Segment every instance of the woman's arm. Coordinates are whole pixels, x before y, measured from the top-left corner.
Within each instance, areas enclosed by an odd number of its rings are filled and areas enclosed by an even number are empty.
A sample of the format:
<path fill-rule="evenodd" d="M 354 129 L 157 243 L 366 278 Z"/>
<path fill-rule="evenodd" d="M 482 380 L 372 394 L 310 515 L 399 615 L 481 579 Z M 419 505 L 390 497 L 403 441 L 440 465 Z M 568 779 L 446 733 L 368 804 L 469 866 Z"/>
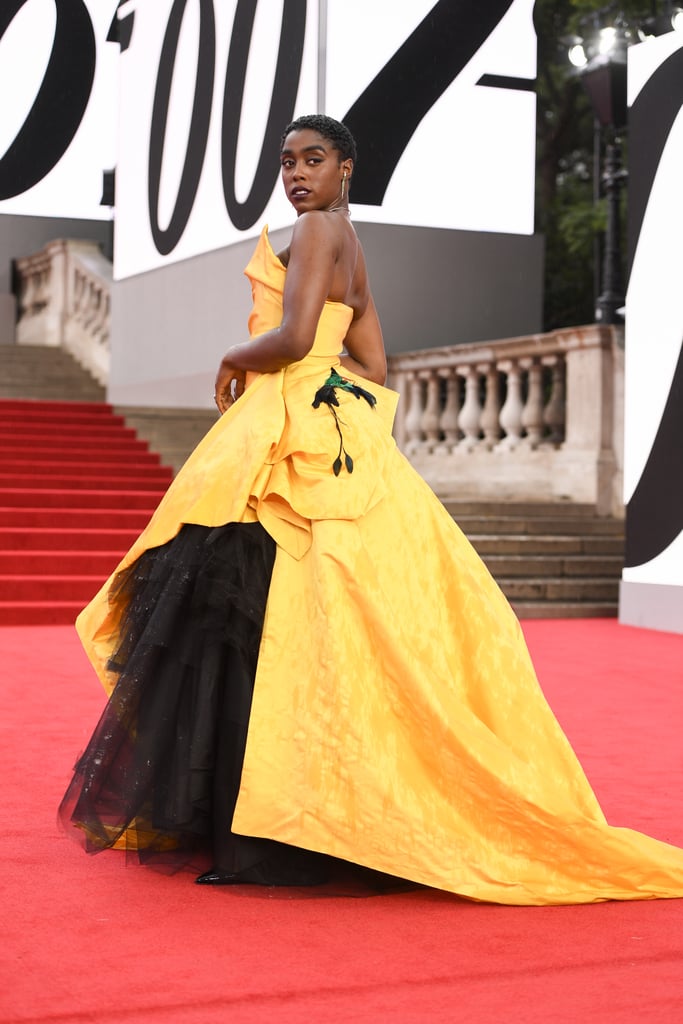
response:
<path fill-rule="evenodd" d="M 386 379 L 387 364 L 381 328 L 374 301 L 370 294 L 366 308 L 362 315 L 351 323 L 344 342 L 346 353 L 341 360 L 342 366 L 373 382 L 383 385 Z"/>
<path fill-rule="evenodd" d="M 248 342 L 239 344 L 228 350 L 220 365 L 216 381 L 215 396 L 220 412 L 224 412 L 243 391 L 246 371 L 266 373 L 274 372 L 304 357 L 312 347 L 320 316 L 331 287 L 339 252 L 339 238 L 327 216 L 317 210 L 301 215 L 294 226 L 283 296 L 283 317 L 280 325 Z M 235 393 L 233 398 L 233 380 Z"/>

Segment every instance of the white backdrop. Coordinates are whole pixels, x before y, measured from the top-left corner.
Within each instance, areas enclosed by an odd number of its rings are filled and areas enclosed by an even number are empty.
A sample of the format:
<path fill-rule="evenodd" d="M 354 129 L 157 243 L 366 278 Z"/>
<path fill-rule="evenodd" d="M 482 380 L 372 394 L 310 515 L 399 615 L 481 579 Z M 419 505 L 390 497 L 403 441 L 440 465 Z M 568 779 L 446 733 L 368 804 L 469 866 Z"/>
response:
<path fill-rule="evenodd" d="M 423 72 L 420 88 L 429 92 L 431 77 L 442 80 L 454 49 L 461 55 L 423 110 L 393 163 L 386 188 L 377 202 L 352 202 L 355 217 L 377 223 L 524 234 L 533 233 L 535 96 L 529 88 L 536 72 L 536 41 L 532 22 L 533 0 L 492 0 L 484 7 L 473 0 L 411 0 L 391 5 L 382 0 L 123 0 L 1 0 L 0 27 L 0 212 L 61 217 L 107 218 L 111 211 L 100 205 L 103 172 L 116 166 L 115 277 L 124 278 L 254 237 L 265 221 L 274 229 L 291 224 L 292 212 L 279 187 L 277 151 L 279 132 L 290 117 L 322 109 L 341 119 L 367 97 L 377 76 L 388 75 L 383 97 L 366 118 L 366 131 L 391 119 L 406 124 L 401 102 Z M 123 49 L 106 39 L 116 12 L 128 35 Z M 413 63 L 397 80 L 398 56 L 411 46 Z M 42 160 L 38 181 L 30 178 Z M 272 100 L 273 123 L 266 132 Z M 454 46 L 442 47 L 446 34 Z M 497 76 L 484 85 L 481 76 Z"/>
<path fill-rule="evenodd" d="M 121 134 L 117 181 L 115 276 L 123 278 L 254 236 L 265 221 L 274 229 L 292 223 L 292 209 L 280 193 L 276 143 L 267 170 L 262 166 L 260 188 L 267 191 L 240 224 L 226 207 L 222 169 L 224 86 L 236 13 L 246 6 L 234 0 L 155 0 L 154 4 L 137 3 L 131 45 L 122 55 Z M 422 120 L 402 155 L 381 205 L 359 206 L 352 203 L 354 215 L 372 222 L 523 233 L 533 233 L 535 95 L 530 91 L 476 85 L 482 74 L 535 78 L 535 37 L 531 18 L 534 0 L 510 0 L 499 23 Z M 250 42 L 241 114 L 229 104 L 231 116 L 240 115 L 234 184 L 237 203 L 245 202 L 253 183 L 271 101 L 282 19 L 291 33 L 305 10 L 305 36 L 293 116 L 318 110 L 319 76 L 324 77 L 325 111 L 341 119 L 424 17 L 437 7 L 432 0 L 415 0 L 389 5 L 383 0 L 331 0 L 323 6 L 327 14 L 326 46 L 319 50 L 318 4 L 309 0 L 271 0 L 258 3 Z M 150 138 L 163 135 L 163 153 L 150 177 Z M 449 5 L 450 17 L 465 17 L 474 5 L 455 0 Z M 207 73 L 208 38 L 215 27 L 215 68 Z M 154 95 L 170 66 L 172 83 L 161 87 L 162 96 L 154 116 Z M 195 140 L 188 168 L 186 163 L 195 95 Z M 167 110 L 165 133 L 159 111 Z M 178 196 L 184 166 L 187 179 Z"/>
<path fill-rule="evenodd" d="M 101 206 L 104 171 L 112 169 L 116 163 L 118 45 L 105 41 L 117 6 L 117 0 L 2 0 L 0 16 L 5 29 L 0 42 L 0 213 L 97 219 L 111 218 L 111 209 Z"/>
<path fill-rule="evenodd" d="M 397 165 L 381 206 L 352 205 L 355 218 L 375 222 L 478 231 L 532 234 L 534 230 L 535 137 L 536 97 L 533 91 L 477 85 L 483 74 L 532 81 L 536 78 L 536 38 L 532 20 L 534 0 L 516 0 L 421 121 Z M 387 5 L 381 0 L 330 0 L 328 30 L 326 108 L 331 117 L 341 118 L 434 6 L 433 0 L 416 0 L 391 5 L 391 16 L 387 18 Z M 473 23 L 458 12 L 458 3 L 450 4 L 450 16 L 460 38 L 472 31 Z M 422 58 L 429 69 L 429 51 Z"/>
<path fill-rule="evenodd" d="M 117 181 L 115 276 L 121 278 L 222 247 L 255 234 L 264 221 L 273 229 L 291 222 L 291 208 L 276 188 L 279 170 L 278 151 L 279 135 L 286 122 L 278 124 L 277 139 L 272 141 L 264 200 L 252 227 L 238 228 L 227 211 L 223 188 L 222 159 L 224 84 L 238 0 L 202 3 L 192 0 L 178 6 L 177 0 L 155 0 L 154 4 L 137 4 L 131 47 L 122 55 L 121 136 Z M 273 91 L 284 0 L 258 3 L 249 50 L 239 128 L 234 185 L 237 202 L 245 202 L 254 181 Z M 173 68 L 156 212 L 148 194 L 150 141 L 161 54 L 171 12 L 185 6 Z M 161 254 L 153 236 L 151 221 L 156 215 L 162 233 L 168 228 L 177 199 L 186 155 L 195 93 L 205 114 L 206 145 L 187 188 L 187 222 L 171 250 Z M 297 4 L 305 13 L 305 33 L 299 82 L 294 105 L 296 112 L 317 110 L 318 45 L 317 3 Z M 202 21 L 205 34 L 215 25 L 215 66 L 212 74 L 195 89 L 198 66 L 206 73 L 207 55 L 198 60 Z M 197 159 L 200 147 L 195 145 L 192 156 Z"/>
<path fill-rule="evenodd" d="M 683 165 L 683 111 L 682 107 L 669 132 L 649 194 L 629 279 L 626 309 L 624 498 L 627 505 L 632 499 L 651 456 L 671 387 L 683 340 L 683 289 L 681 285 L 681 250 L 683 243 L 683 192 L 681 188 L 681 169 Z M 659 67 L 683 46 L 683 35 L 677 31 L 629 49 L 628 101 L 631 107 Z M 623 578 L 625 582 L 683 586 L 683 529 L 667 548 L 642 564 L 624 568 Z M 648 523 L 627 521 L 628 530 L 648 531 Z M 678 437 L 679 480 L 668 482 L 679 486 L 683 468 Z M 634 145 L 646 145 L 647 139 L 631 140 Z M 665 492 L 655 502 L 668 500 Z"/>

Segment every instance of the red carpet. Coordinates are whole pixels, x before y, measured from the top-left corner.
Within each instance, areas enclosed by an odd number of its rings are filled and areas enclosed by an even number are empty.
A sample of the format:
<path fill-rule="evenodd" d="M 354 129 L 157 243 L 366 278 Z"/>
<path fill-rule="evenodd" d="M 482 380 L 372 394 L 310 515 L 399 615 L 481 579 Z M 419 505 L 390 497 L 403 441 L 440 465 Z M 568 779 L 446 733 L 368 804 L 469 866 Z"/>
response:
<path fill-rule="evenodd" d="M 124 862 L 117 852 L 89 859 L 56 829 L 55 812 L 75 756 L 85 743 L 103 703 L 102 694 L 71 629 L 64 627 L 0 628 L 2 662 L 0 771 L 3 782 L 2 868 L 2 960 L 0 1019 L 3 1023 L 206 1024 L 279 1021 L 285 1024 L 445 1021 L 490 1024 L 677 1022 L 683 1018 L 683 900 L 602 904 L 581 907 L 510 908 L 468 903 L 431 890 L 358 899 L 307 894 L 288 897 L 251 887 L 204 891 L 185 874 L 168 878 Z M 683 637 L 621 627 L 614 619 L 559 622 L 527 621 L 524 626 L 545 691 L 582 759 L 609 819 L 683 845 Z"/>
<path fill-rule="evenodd" d="M 159 464 L 159 459 L 106 404 L 94 403 L 0 400 L 0 625 L 70 624 L 82 606 L 93 596 L 145 525 L 172 478 L 172 472 Z"/>

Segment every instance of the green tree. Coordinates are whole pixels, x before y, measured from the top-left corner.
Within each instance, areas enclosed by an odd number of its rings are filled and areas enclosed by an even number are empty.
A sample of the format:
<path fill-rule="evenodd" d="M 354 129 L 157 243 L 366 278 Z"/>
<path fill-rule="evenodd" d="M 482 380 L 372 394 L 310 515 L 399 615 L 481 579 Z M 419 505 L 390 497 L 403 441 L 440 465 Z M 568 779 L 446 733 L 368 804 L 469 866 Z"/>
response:
<path fill-rule="evenodd" d="M 587 95 L 578 76 L 568 61 L 568 41 L 574 33 L 586 34 L 597 26 L 609 24 L 611 16 L 621 13 L 627 20 L 636 22 L 656 13 L 656 3 L 644 9 L 642 1 L 607 6 L 599 0 L 535 0 L 534 19 L 538 39 L 537 188 L 537 227 L 546 237 L 546 254 L 544 326 L 546 330 L 594 321 L 596 283 L 597 240 L 604 226 L 605 211 L 603 201 L 595 202 L 594 167 L 594 118 Z"/>

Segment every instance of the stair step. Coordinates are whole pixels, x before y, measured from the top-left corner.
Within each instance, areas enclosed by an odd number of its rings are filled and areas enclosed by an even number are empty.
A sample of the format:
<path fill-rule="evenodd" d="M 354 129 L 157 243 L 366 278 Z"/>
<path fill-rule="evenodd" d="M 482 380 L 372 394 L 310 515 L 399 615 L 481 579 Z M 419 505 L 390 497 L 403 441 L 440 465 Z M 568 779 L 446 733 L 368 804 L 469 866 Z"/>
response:
<path fill-rule="evenodd" d="M 58 438 L 65 442 L 77 440 L 83 436 L 84 428 L 75 423 L 54 421 L 49 424 L 30 422 L 24 423 L 21 428 L 20 435 L 26 438 L 42 440 L 46 435 L 52 438 Z M 115 423 L 110 423 L 107 419 L 87 427 L 87 435 L 92 438 L 98 438 L 105 442 L 113 436 L 120 440 L 125 439 L 136 440 L 136 432 L 131 428 L 123 427 Z M 18 430 L 0 422 L 0 445 L 9 443 L 17 436 Z"/>
<path fill-rule="evenodd" d="M 134 529 L 88 529 L 60 528 L 56 526 L 52 528 L 14 528 L 0 527 L 0 552 L 16 552 L 18 559 L 30 551 L 45 552 L 49 551 L 58 552 L 98 552 L 119 551 L 124 552 L 129 549 L 137 538 L 139 531 Z"/>
<path fill-rule="evenodd" d="M 479 554 L 520 618 L 615 617 L 618 613 L 618 592 L 623 560 L 625 523 L 620 519 L 597 516 L 594 507 L 587 505 L 578 506 L 562 503 L 507 502 L 500 505 L 464 501 L 446 503 L 447 508 Z"/>
<path fill-rule="evenodd" d="M 80 384 L 75 388 L 70 381 L 60 382 L 54 379 L 50 384 L 37 385 L 29 378 L 25 381 L 9 381 L 3 378 L 0 369 L 0 398 L 17 399 L 23 399 L 30 395 L 36 399 L 53 400 L 65 399 L 65 395 L 71 395 L 73 401 L 85 400 L 94 401 L 105 398 L 105 389 L 94 386 L 90 387 Z"/>
<path fill-rule="evenodd" d="M 0 494 L 0 501 L 4 507 L 53 508 L 69 509 L 73 508 L 84 509 L 94 508 L 111 510 L 118 509 L 132 509 L 154 511 L 161 494 L 145 490 L 105 490 L 104 488 L 91 490 L 38 489 L 26 487 L 27 488 L 4 488 Z"/>
<path fill-rule="evenodd" d="M 108 407 L 104 406 L 104 412 L 90 411 L 90 407 L 83 409 L 75 408 L 69 409 L 66 403 L 35 403 L 35 407 L 29 407 L 25 402 L 22 408 L 7 408 L 7 403 L 0 401 L 0 430 L 23 430 L 29 426 L 34 428 L 41 427 L 51 429 L 55 426 L 66 426 L 78 429 L 88 426 L 97 426 L 117 427 L 125 426 L 124 416 L 107 411 Z M 74 407 L 78 404 L 72 403 Z"/>
<path fill-rule="evenodd" d="M 47 528 L 61 532 L 71 530 L 80 534 L 88 530 L 100 530 L 109 535 L 114 531 L 133 531 L 136 535 L 147 525 L 150 515 L 145 509 L 139 510 L 124 508 L 115 509 L 81 508 L 4 508 L 0 505 L 0 528 L 20 528 L 22 533 Z"/>
<path fill-rule="evenodd" d="M 535 557 L 530 556 L 486 555 L 483 560 L 495 578 L 510 577 L 561 577 L 565 578 L 615 576 L 619 575 L 623 562 L 622 556 L 584 555 L 577 555 L 569 557 L 546 555 Z"/>
<path fill-rule="evenodd" d="M 55 345 L 21 344 L 11 344 L 0 347 L 0 362 L 9 362 L 15 360 L 25 364 L 35 363 L 38 367 L 44 365 L 46 361 L 56 363 L 61 362 L 78 368 L 81 372 L 85 372 L 67 350 Z"/>
<path fill-rule="evenodd" d="M 0 626 L 34 625 L 72 625 L 84 606 L 84 602 L 80 601 L 0 601 Z"/>
<path fill-rule="evenodd" d="M 519 534 L 536 535 L 568 535 L 589 532 L 593 534 L 600 534 L 622 536 L 624 531 L 623 521 L 612 518 L 573 516 L 563 511 L 563 515 L 549 516 L 519 516 L 498 514 L 486 516 L 461 516 L 456 518 L 457 523 L 466 535 L 506 536 Z"/>
<path fill-rule="evenodd" d="M 64 438 L 57 436 L 51 436 L 46 434 L 38 439 L 32 436 L 0 436 L 0 449 L 14 448 L 17 453 L 26 452 L 32 455 L 33 451 L 60 452 L 65 450 Z M 122 437 L 115 435 L 106 439 L 106 452 L 121 454 L 149 451 L 147 442 L 135 437 L 126 436 Z M 103 441 L 99 435 L 94 437 L 85 435 L 68 440 L 68 451 L 72 456 L 76 456 L 80 453 L 85 457 L 92 457 L 94 452 L 98 452 L 104 448 Z"/>
<path fill-rule="evenodd" d="M 13 351 L 0 351 L 0 597 L 0 625 L 72 623 L 108 577 L 149 520 L 173 474 L 125 422 L 125 413 L 115 412 L 105 401 L 105 392 L 65 351 L 43 347 L 3 346 Z"/>
<path fill-rule="evenodd" d="M 497 583 L 510 602 L 522 600 L 537 602 L 543 600 L 551 602 L 583 601 L 618 602 L 619 581 L 617 577 L 610 579 L 585 577 L 572 579 L 556 577 L 549 577 L 541 579 L 523 579 L 497 578 Z"/>
<path fill-rule="evenodd" d="M 27 576 L 16 574 L 1 574 L 0 579 L 0 592 L 4 601 L 29 601 L 33 600 L 80 601 L 85 605 L 97 593 L 104 581 L 102 574 L 90 575 L 77 575 L 66 577 L 59 575 L 46 575 Z"/>
<path fill-rule="evenodd" d="M 24 576 L 28 577 L 59 576 L 63 577 L 80 576 L 97 577 L 103 581 L 113 572 L 125 553 L 127 547 L 115 551 L 107 550 L 96 551 L 90 550 L 0 550 L 0 576 Z"/>
<path fill-rule="evenodd" d="M 572 517 L 595 518 L 596 514 L 595 506 L 588 503 L 576 503 L 565 501 L 523 501 L 507 500 L 503 502 L 473 500 L 443 500 L 443 505 L 457 522 L 461 516 L 478 516 L 489 517 L 493 515 L 510 515 L 518 518 L 528 516 L 560 516 L 567 515 Z"/>
<path fill-rule="evenodd" d="M 519 619 L 554 619 L 601 618 L 615 618 L 618 614 L 618 602 L 591 601 L 557 602 L 511 601 L 512 607 Z"/>
<path fill-rule="evenodd" d="M 105 390 L 69 353 L 59 347 L 22 345 L 0 345 L 0 399 L 35 401 L 78 401 L 105 402 Z"/>
<path fill-rule="evenodd" d="M 58 473 L 43 477 L 32 473 L 0 473 L 0 494 L 3 490 L 18 489 L 29 486 L 35 490 L 47 489 L 52 490 L 59 488 L 72 491 L 89 490 L 95 488 L 103 488 L 114 489 L 128 487 L 134 484 L 137 491 L 149 491 L 161 496 L 172 477 L 169 470 L 162 476 L 152 470 L 149 475 L 122 474 L 105 472 L 91 476 L 69 475 Z"/>
<path fill-rule="evenodd" d="M 491 555 L 516 555 L 533 557 L 547 554 L 566 555 L 623 555 L 624 541 L 622 536 L 599 535 L 594 537 L 585 535 L 535 535 L 531 536 L 515 535 L 483 536 L 479 534 L 468 534 L 468 538 L 482 558 Z"/>
<path fill-rule="evenodd" d="M 51 486 L 55 477 L 64 480 L 73 479 L 85 482 L 90 487 L 95 480 L 103 481 L 112 480 L 140 480 L 157 483 L 161 486 L 167 487 L 173 477 L 170 470 L 163 466 L 138 464 L 135 459 L 127 460 L 111 463 L 99 463 L 95 460 L 82 462 L 75 461 L 20 459 L 13 462 L 0 458 L 0 488 L 11 481 L 19 485 L 25 481 L 31 482 L 35 479 L 42 481 L 35 486 Z"/>
<path fill-rule="evenodd" d="M 55 414 L 61 411 L 69 412 L 84 413 L 103 416 L 110 416 L 113 412 L 113 407 L 105 402 L 99 402 L 72 400 L 58 400 L 47 402 L 30 399 L 0 399 L 0 417 L 4 411 L 15 412 L 30 410 L 34 407 L 38 410 L 48 410 Z"/>
<path fill-rule="evenodd" d="M 110 450 L 110 446 L 87 450 L 79 455 L 70 448 L 66 449 L 41 447 L 16 449 L 0 445 L 0 465 L 5 471 L 26 466 L 29 459 L 32 466 L 40 464 L 66 466 L 71 466 L 81 468 L 99 465 L 103 469 L 117 464 L 127 468 L 135 466 L 160 467 L 160 459 L 157 453 L 141 450 L 123 451 Z"/>

